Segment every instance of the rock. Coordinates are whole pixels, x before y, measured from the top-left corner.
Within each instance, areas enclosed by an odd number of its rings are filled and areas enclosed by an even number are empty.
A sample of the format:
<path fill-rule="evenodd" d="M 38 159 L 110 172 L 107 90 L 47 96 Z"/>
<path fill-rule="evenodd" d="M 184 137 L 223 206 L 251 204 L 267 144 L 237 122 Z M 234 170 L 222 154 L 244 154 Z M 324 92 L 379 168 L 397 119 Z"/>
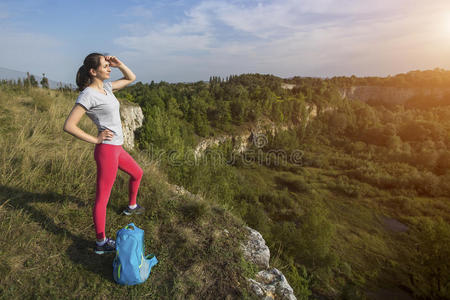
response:
<path fill-rule="evenodd" d="M 231 139 L 231 136 L 227 135 L 222 135 L 224 136 L 220 136 L 213 138 L 208 138 L 201 140 L 194 150 L 194 155 L 195 159 L 198 159 L 203 153 L 206 149 L 213 146 L 217 146 L 222 143 L 226 142 L 227 140 Z"/>
<path fill-rule="evenodd" d="M 255 279 L 248 279 L 249 284 L 251 289 L 256 295 L 262 299 L 275 299 L 296 300 L 292 287 L 290 286 L 285 277 L 278 269 L 274 268 L 268 270 L 263 270 L 258 272 Z"/>
<path fill-rule="evenodd" d="M 174 193 L 179 195 L 183 195 L 187 194 L 190 195 L 191 193 L 184 188 L 184 187 L 173 184 L 169 184 L 169 189 Z"/>
<path fill-rule="evenodd" d="M 202 196 L 198 194 L 194 194 L 187 190 L 182 186 L 180 186 L 173 184 L 167 183 L 168 188 L 173 194 L 181 196 L 186 196 L 191 199 L 203 200 L 203 198 Z"/>
<path fill-rule="evenodd" d="M 243 126 L 240 133 L 232 135 L 227 134 L 219 136 L 202 139 L 197 145 L 194 150 L 194 155 L 195 159 L 199 159 L 205 152 L 208 148 L 222 144 L 228 141 L 232 141 L 233 152 L 240 154 L 244 153 L 249 150 L 252 145 L 256 146 L 258 148 L 264 147 L 268 142 L 267 131 L 274 136 L 278 132 L 296 128 L 294 124 L 277 124 L 265 117 L 262 117 L 253 124 Z M 318 115 L 318 109 L 316 105 L 312 104 L 306 104 L 306 115 L 299 115 L 298 119 L 306 118 L 305 125 Z M 330 107 L 322 109 L 322 111 L 334 109 Z"/>
<path fill-rule="evenodd" d="M 294 84 L 290 84 L 282 83 L 281 86 L 281 88 L 291 90 L 297 86 Z"/>
<path fill-rule="evenodd" d="M 253 279 L 247 279 L 249 283 L 249 285 L 251 289 L 255 295 L 261 298 L 268 297 L 267 295 L 267 291 L 264 288 L 263 284 L 260 283 Z M 269 297 L 269 299 L 273 299 L 273 297 Z"/>
<path fill-rule="evenodd" d="M 124 137 L 124 147 L 128 149 L 134 149 L 134 131 L 138 128 L 142 126 L 143 121 L 144 117 L 140 106 L 129 103 L 125 103 L 121 102 L 120 111 L 122 121 L 122 125 Z"/>
<path fill-rule="evenodd" d="M 247 243 L 241 246 L 242 251 L 243 249 L 243 254 L 246 259 L 255 264 L 261 268 L 265 269 L 269 268 L 270 251 L 268 247 L 266 246 L 265 241 L 262 236 L 259 232 L 249 227 L 244 227 L 249 233 Z"/>
<path fill-rule="evenodd" d="M 282 272 L 275 268 L 269 268 L 270 252 L 269 248 L 266 246 L 265 241 L 259 232 L 249 227 L 245 227 L 249 234 L 246 242 L 240 246 L 242 247 L 244 258 L 262 268 L 256 275 L 256 278 L 252 279 L 247 279 L 248 284 L 255 295 L 261 299 L 267 300 L 272 299 L 278 299 L 295 300 L 296 298 L 291 287 Z"/>

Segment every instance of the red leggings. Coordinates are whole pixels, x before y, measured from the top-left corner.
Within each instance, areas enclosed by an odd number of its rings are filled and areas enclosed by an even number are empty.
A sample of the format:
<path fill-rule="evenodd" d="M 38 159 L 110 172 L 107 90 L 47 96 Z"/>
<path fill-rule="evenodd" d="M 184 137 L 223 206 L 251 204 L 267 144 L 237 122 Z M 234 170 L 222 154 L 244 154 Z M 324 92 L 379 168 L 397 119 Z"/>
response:
<path fill-rule="evenodd" d="M 143 172 L 143 171 L 133 158 L 123 149 L 121 145 L 100 144 L 96 144 L 94 152 L 94 156 L 97 166 L 97 174 L 96 197 L 95 204 L 93 210 L 93 217 L 96 233 L 96 237 L 100 240 L 105 238 L 106 207 L 109 199 L 112 187 L 116 178 L 118 168 L 130 175 L 129 186 L 129 205 L 133 205 L 136 204 L 136 198 Z"/>

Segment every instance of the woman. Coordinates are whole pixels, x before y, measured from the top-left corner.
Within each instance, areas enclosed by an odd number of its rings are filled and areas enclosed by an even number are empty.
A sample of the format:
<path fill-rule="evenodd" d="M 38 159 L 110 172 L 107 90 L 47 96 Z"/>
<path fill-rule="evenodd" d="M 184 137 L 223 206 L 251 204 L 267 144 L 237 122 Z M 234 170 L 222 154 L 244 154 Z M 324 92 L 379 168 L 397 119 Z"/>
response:
<path fill-rule="evenodd" d="M 112 92 L 118 90 L 132 83 L 136 78 L 133 72 L 122 62 L 114 56 L 107 56 L 97 53 L 91 53 L 85 59 L 83 65 L 79 68 L 76 78 L 80 93 L 73 108 L 65 122 L 63 130 L 84 141 L 95 144 L 94 156 L 97 166 L 96 200 L 93 209 L 93 218 L 97 237 L 95 251 L 98 254 L 115 251 L 115 241 L 105 236 L 106 209 L 112 187 L 116 177 L 118 168 L 130 175 L 129 186 L 129 205 L 123 212 L 128 215 L 144 213 L 144 208 L 136 204 L 136 198 L 143 172 L 141 168 L 129 154 L 122 148 L 123 140 L 123 134 L 119 110 L 120 104 Z M 77 125 L 85 112 L 98 128 L 98 136 L 94 137 L 81 130 Z M 116 67 L 123 73 L 124 77 L 116 81 L 108 82 L 103 82 L 110 78 L 111 67 Z"/>

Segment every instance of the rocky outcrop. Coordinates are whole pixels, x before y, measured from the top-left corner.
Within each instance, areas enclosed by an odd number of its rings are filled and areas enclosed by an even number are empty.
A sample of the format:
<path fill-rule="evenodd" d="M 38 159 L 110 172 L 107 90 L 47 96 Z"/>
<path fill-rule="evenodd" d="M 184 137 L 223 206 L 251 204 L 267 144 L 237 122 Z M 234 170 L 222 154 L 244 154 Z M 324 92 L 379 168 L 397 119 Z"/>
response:
<path fill-rule="evenodd" d="M 188 198 L 195 199 L 202 199 L 201 195 L 195 194 L 192 193 L 184 188 L 184 187 L 173 184 L 167 183 L 169 191 L 170 191 L 174 194 L 182 196 L 187 196 Z"/>
<path fill-rule="evenodd" d="M 441 99 L 445 94 L 450 93 L 450 88 L 430 88 L 398 87 L 376 86 L 352 86 L 352 87 L 340 89 L 341 98 L 346 98 L 350 100 L 358 100 L 366 102 L 372 100 L 380 101 L 392 104 L 404 104 L 405 102 L 413 97 L 421 95 L 424 96 L 434 96 Z"/>
<path fill-rule="evenodd" d="M 200 157 L 205 150 L 211 147 L 217 146 L 231 140 L 233 147 L 233 151 L 238 153 L 242 153 L 246 151 L 250 147 L 252 143 L 260 147 L 264 146 L 267 142 L 266 129 L 273 133 L 277 128 L 274 123 L 269 120 L 261 120 L 256 123 L 254 127 L 246 126 L 248 127 L 243 126 L 240 134 L 231 135 L 229 134 L 225 134 L 209 138 L 202 139 L 197 145 L 194 150 L 194 155 L 196 159 Z M 284 131 L 286 129 L 283 127 Z"/>
<path fill-rule="evenodd" d="M 243 229 L 247 231 L 247 239 L 240 245 L 244 258 L 248 261 L 256 265 L 259 269 L 254 278 L 247 278 L 247 281 L 252 292 L 261 299 L 268 300 L 276 299 L 291 300 L 296 300 L 293 290 L 286 279 L 282 272 L 275 268 L 271 268 L 269 264 L 270 258 L 270 251 L 265 242 L 261 234 L 257 231 L 249 227 L 245 226 Z M 197 199 L 202 199 L 201 195 L 193 194 L 181 186 L 167 183 L 170 191 L 174 194 L 179 195 L 184 195 L 190 198 Z M 228 231 L 225 228 L 224 232 L 228 235 Z"/>
<path fill-rule="evenodd" d="M 243 252 L 244 256 L 250 261 L 255 264 L 259 267 L 263 269 L 269 269 L 270 252 L 269 248 L 266 246 L 265 241 L 262 236 L 259 232 L 249 227 L 244 227 L 248 232 L 248 239 L 245 244 L 241 245 Z"/>
<path fill-rule="evenodd" d="M 263 270 L 257 273 L 256 279 L 248 279 L 250 287 L 254 294 L 264 300 L 277 299 L 296 300 L 293 290 L 287 281 L 285 277 L 277 268 L 272 268 L 267 270 Z"/>
<path fill-rule="evenodd" d="M 217 146 L 231 139 L 233 137 L 230 135 L 224 135 L 212 138 L 207 138 L 200 141 L 194 150 L 195 159 L 196 158 L 200 157 L 203 152 L 208 148 L 209 148 L 213 146 Z"/>
<path fill-rule="evenodd" d="M 249 227 L 244 227 L 248 232 L 248 236 L 247 240 L 241 247 L 245 258 L 259 267 L 260 271 L 256 274 L 255 278 L 251 278 L 247 279 L 249 285 L 254 294 L 260 298 L 265 300 L 276 299 L 295 300 L 296 298 L 292 289 L 282 272 L 275 268 L 270 268 L 269 264 L 270 256 L 270 251 L 265 242 L 261 234 L 255 230 Z"/>
<path fill-rule="evenodd" d="M 262 118 L 255 123 L 255 124 L 243 126 L 240 134 L 231 135 L 227 134 L 211 138 L 208 138 L 201 140 L 194 150 L 195 159 L 196 158 L 200 157 L 205 150 L 210 147 L 219 145 L 225 142 L 232 141 L 233 151 L 237 153 L 242 153 L 248 150 L 252 145 L 252 144 L 258 148 L 264 147 L 268 142 L 267 132 L 273 135 L 278 131 L 283 131 L 294 128 L 293 124 L 287 125 L 278 125 L 272 121 L 266 118 Z M 308 118 L 317 116 L 317 109 L 312 108 L 309 112 Z"/>
<path fill-rule="evenodd" d="M 122 121 L 122 125 L 124 137 L 124 147 L 128 149 L 134 149 L 134 131 L 138 128 L 142 126 L 143 120 L 144 118 L 142 110 L 139 105 L 127 102 L 121 102 L 120 113 Z"/>
<path fill-rule="evenodd" d="M 293 84 L 282 83 L 281 86 L 281 88 L 291 90 L 296 87 L 296 86 L 297 85 Z"/>

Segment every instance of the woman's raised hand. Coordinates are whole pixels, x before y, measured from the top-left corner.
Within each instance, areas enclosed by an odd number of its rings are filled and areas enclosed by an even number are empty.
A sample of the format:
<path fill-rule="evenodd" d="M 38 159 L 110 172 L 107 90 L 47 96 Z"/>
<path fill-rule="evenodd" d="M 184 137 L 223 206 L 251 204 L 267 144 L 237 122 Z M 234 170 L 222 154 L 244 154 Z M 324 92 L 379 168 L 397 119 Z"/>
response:
<path fill-rule="evenodd" d="M 105 56 L 105 60 L 109 62 L 111 68 L 112 67 L 119 67 L 122 63 L 117 57 L 113 56 Z"/>
<path fill-rule="evenodd" d="M 105 140 L 111 140 L 114 135 L 113 132 L 107 129 L 103 131 L 101 131 L 98 135 L 97 140 L 97 144 L 99 144 L 103 142 Z"/>

